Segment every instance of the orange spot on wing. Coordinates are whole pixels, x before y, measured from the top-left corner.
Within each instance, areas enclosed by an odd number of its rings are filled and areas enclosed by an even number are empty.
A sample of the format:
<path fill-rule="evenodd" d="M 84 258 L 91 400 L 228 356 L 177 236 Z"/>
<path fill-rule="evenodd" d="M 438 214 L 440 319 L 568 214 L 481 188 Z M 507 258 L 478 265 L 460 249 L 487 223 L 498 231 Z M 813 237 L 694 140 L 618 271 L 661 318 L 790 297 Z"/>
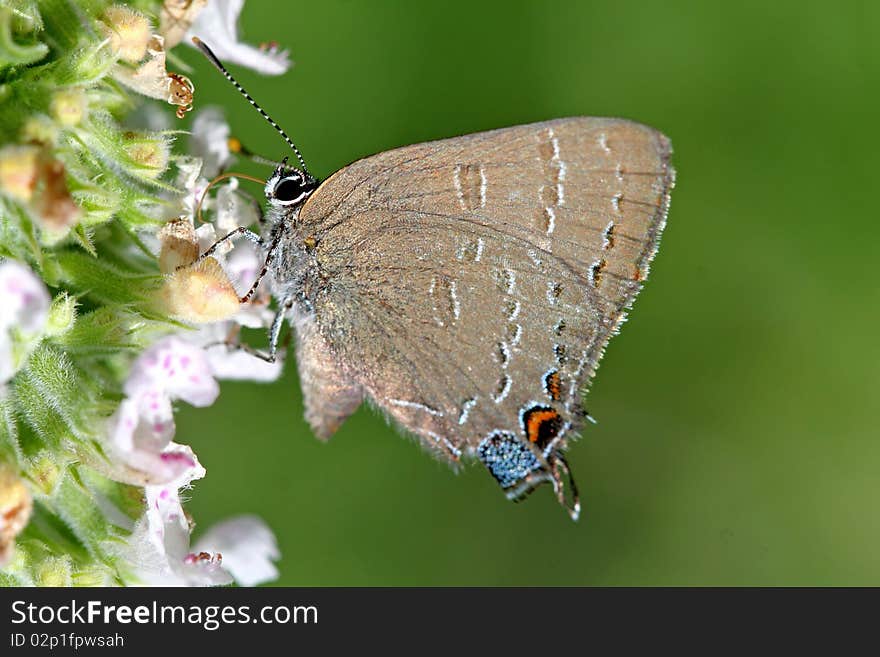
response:
<path fill-rule="evenodd" d="M 545 381 L 545 385 L 548 395 L 555 401 L 559 401 L 561 397 L 561 381 L 558 371 L 554 371 L 547 375 Z"/>
<path fill-rule="evenodd" d="M 602 275 L 607 266 L 607 261 L 603 257 L 599 262 L 595 264 L 592 268 L 593 286 L 597 288 L 600 284 Z"/>
<path fill-rule="evenodd" d="M 526 419 L 526 431 L 529 441 L 533 443 L 537 443 L 541 437 L 542 427 L 546 422 L 555 423 L 561 420 L 558 412 L 552 409 L 538 409 L 529 413 Z"/>

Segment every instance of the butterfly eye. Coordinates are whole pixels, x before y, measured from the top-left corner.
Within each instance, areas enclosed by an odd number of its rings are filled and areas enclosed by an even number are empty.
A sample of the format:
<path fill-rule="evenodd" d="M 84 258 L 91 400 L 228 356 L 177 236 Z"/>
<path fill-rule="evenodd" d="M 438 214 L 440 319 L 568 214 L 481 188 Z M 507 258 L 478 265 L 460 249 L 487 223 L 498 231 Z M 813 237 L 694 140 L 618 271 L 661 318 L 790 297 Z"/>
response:
<path fill-rule="evenodd" d="M 274 199 L 284 204 L 289 204 L 294 203 L 302 199 L 311 186 L 298 174 L 282 178 L 276 185 L 273 191 Z"/>

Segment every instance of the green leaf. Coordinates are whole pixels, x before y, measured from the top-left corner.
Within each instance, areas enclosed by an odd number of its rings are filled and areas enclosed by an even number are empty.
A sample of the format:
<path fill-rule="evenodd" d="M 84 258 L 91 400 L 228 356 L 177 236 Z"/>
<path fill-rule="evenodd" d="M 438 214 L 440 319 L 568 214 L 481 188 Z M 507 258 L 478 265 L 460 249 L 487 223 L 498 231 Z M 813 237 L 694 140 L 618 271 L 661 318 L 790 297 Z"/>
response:
<path fill-rule="evenodd" d="M 18 578 L 14 576 L 9 572 L 4 571 L 0 571 L 0 587 L 6 588 L 9 587 L 17 587 L 26 586 L 27 583 Z"/>
<path fill-rule="evenodd" d="M 8 462 L 21 462 L 23 455 L 19 441 L 18 429 L 14 411 L 14 404 L 7 391 L 0 391 L 0 455 L 2 459 Z"/>
<path fill-rule="evenodd" d="M 121 515 L 131 521 L 131 525 L 143 515 L 145 507 L 144 488 L 124 484 L 113 481 L 92 470 L 82 469 L 81 475 L 86 486 L 96 494 L 103 496 Z"/>
<path fill-rule="evenodd" d="M 27 65 L 40 61 L 49 53 L 49 47 L 32 36 L 27 39 L 28 43 L 17 42 L 14 32 L 14 24 L 16 17 L 11 7 L 0 7 L 0 66 Z"/>
<path fill-rule="evenodd" d="M 26 454 L 34 453 L 44 448 L 55 450 L 61 450 L 65 441 L 74 437 L 61 416 L 45 403 L 37 388 L 31 380 L 20 372 L 13 382 L 13 391 L 11 398 L 16 410 L 17 415 L 22 418 L 25 424 L 32 432 L 20 431 L 19 438 L 21 449 Z"/>
<path fill-rule="evenodd" d="M 17 203 L 0 197 L 0 256 L 6 257 L 25 262 L 38 262 L 38 268 L 42 268 L 44 256 L 36 234 L 36 230 L 30 218 Z"/>
<path fill-rule="evenodd" d="M 49 445 L 58 447 L 63 440 L 72 438 L 82 442 L 88 441 L 97 429 L 101 419 L 94 411 L 99 393 L 74 364 L 66 353 L 44 341 L 32 354 L 25 367 L 15 379 L 15 392 L 22 413 L 28 423 Z"/>
<path fill-rule="evenodd" d="M 62 481 L 50 503 L 54 511 L 88 551 L 90 555 L 106 563 L 110 558 L 102 545 L 115 537 L 106 518 L 96 503 L 94 498 L 78 479 L 75 468 L 71 468 L 67 477 Z"/>
<path fill-rule="evenodd" d="M 97 257 L 97 253 L 93 239 L 92 232 L 88 230 L 84 224 L 81 221 L 71 232 L 71 234 L 77 242 L 87 253 L 93 257 Z"/>
<path fill-rule="evenodd" d="M 88 357 L 111 356 L 120 352 L 131 352 L 145 347 L 144 341 L 137 338 L 137 331 L 132 328 L 138 316 L 107 307 L 103 307 L 81 315 L 72 329 L 56 340 L 57 344 L 73 357 Z"/>
<path fill-rule="evenodd" d="M 64 251 L 57 254 L 58 273 L 61 282 L 68 284 L 73 290 L 108 305 L 139 307 L 146 308 L 149 292 L 160 284 L 161 278 L 157 275 L 132 274 L 107 263 L 101 258 L 94 258 L 79 251 Z"/>
<path fill-rule="evenodd" d="M 74 2 L 67 0 L 41 0 L 41 6 L 48 42 L 53 43 L 53 47 L 63 52 L 75 49 L 81 39 L 86 35 L 97 38 L 93 25 L 93 19 L 85 12 L 94 7 L 94 3 L 90 0 L 81 0 Z"/>

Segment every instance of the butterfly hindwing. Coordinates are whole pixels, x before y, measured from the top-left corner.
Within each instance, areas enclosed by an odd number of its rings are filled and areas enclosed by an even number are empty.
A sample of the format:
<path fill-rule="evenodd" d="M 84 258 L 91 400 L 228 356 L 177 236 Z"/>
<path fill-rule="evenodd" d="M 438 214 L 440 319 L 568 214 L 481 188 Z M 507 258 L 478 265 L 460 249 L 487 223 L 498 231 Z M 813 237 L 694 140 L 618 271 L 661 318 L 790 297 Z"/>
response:
<path fill-rule="evenodd" d="M 664 225 L 673 178 L 669 142 L 657 131 L 629 121 L 574 117 L 400 148 L 358 161 L 330 177 L 305 204 L 298 219 L 302 230 L 314 243 L 318 282 L 310 299 L 317 328 L 337 362 L 372 401 L 441 456 L 454 461 L 464 455 L 477 455 L 511 496 L 523 495 L 541 481 L 551 480 L 560 493 L 560 471 L 568 472 L 561 452 L 582 423 L 581 399 L 604 349 L 642 285 Z"/>

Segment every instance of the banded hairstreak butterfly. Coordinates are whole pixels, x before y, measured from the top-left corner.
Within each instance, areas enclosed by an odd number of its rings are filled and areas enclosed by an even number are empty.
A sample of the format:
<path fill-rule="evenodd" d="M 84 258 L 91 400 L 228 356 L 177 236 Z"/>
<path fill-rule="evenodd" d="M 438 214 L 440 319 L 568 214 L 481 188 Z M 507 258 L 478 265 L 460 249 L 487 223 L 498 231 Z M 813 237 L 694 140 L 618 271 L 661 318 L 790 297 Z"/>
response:
<path fill-rule="evenodd" d="M 470 457 L 481 461 L 512 500 L 519 500 L 543 483 L 550 482 L 560 503 L 577 519 L 581 504 L 563 452 L 588 418 L 582 398 L 606 346 L 644 282 L 664 228 L 674 176 L 669 139 L 652 128 L 628 120 L 584 117 L 558 119 L 398 148 L 356 161 L 321 182 L 310 174 L 296 145 L 241 87 L 202 41 L 193 39 L 210 60 L 288 142 L 300 166 L 281 161 L 265 183 L 268 217 L 261 236 L 242 228 L 220 241 L 240 235 L 260 245 L 266 257 L 261 277 L 269 273 L 279 308 L 271 330 L 267 360 L 275 360 L 283 320 L 292 322 L 306 419 L 318 437 L 327 440 L 364 400 L 372 403 L 422 442 L 436 457 L 453 464 Z"/>

